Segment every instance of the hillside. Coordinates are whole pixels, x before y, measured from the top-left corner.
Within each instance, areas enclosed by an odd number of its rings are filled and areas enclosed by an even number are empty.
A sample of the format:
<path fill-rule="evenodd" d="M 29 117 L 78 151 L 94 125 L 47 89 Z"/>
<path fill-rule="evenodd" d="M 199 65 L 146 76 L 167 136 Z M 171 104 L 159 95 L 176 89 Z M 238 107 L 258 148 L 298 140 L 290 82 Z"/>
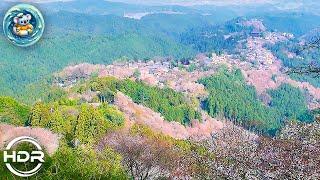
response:
<path fill-rule="evenodd" d="M 320 85 L 319 72 L 303 74 L 297 70 L 310 66 L 320 67 L 320 48 L 309 46 L 319 35 L 320 15 L 316 10 L 319 5 L 308 0 L 300 3 L 284 1 L 253 2 L 227 1 L 200 1 L 163 1 L 164 5 L 152 0 L 141 4 L 105 1 L 101 0 L 84 0 L 62 1 L 52 0 L 36 4 L 44 13 L 46 21 L 46 30 L 41 40 L 32 47 L 20 48 L 8 43 L 4 37 L 0 36 L 0 160 L 4 155 L 3 151 L 8 142 L 18 136 L 32 136 L 40 142 L 45 152 L 45 160 L 40 171 L 29 179 L 145 179 L 320 179 Z M 7 170 L 6 164 L 0 161 L 0 179 L 18 179 Z M 32 151 L 32 147 L 26 144 L 15 145 L 15 150 Z M 31 161 L 21 164 L 15 164 L 17 169 L 26 169 L 35 165 Z M 0 15 L 14 2 L 0 2 Z"/>
<path fill-rule="evenodd" d="M 115 92 L 119 91 L 131 97 L 135 102 L 148 107 L 162 114 L 166 120 L 170 121 L 174 120 L 183 124 L 190 124 L 191 120 L 196 119 L 201 120 L 197 112 L 183 106 L 184 102 L 189 103 L 194 108 L 206 110 L 211 117 L 223 117 L 234 121 L 249 129 L 266 134 L 273 135 L 287 122 L 293 119 L 305 122 L 313 121 L 313 116 L 311 110 L 318 107 L 318 97 L 316 92 L 306 90 L 304 86 L 299 86 L 299 83 L 282 74 L 284 79 L 275 86 L 268 86 L 257 92 L 255 87 L 259 87 L 258 81 L 250 81 L 247 72 L 246 66 L 242 67 L 230 58 L 216 56 L 211 58 L 204 56 L 199 56 L 187 65 L 180 64 L 176 67 L 168 60 L 145 62 L 119 63 L 107 66 L 99 65 L 82 64 L 65 68 L 62 72 L 56 74 L 56 79 L 55 84 L 65 89 L 76 91 L 76 94 L 72 94 L 72 98 L 81 99 L 93 103 L 99 103 L 97 96 L 100 100 L 103 93 L 103 102 L 113 102 Z M 304 91 L 316 94 L 312 101 L 307 100 Z M 176 93 L 168 88 L 171 88 L 176 91 L 182 92 L 186 99 L 180 93 Z M 221 68 L 221 65 L 227 65 L 232 69 Z M 232 67 L 242 69 L 233 72 Z M 121 79 L 120 81 L 109 77 L 111 76 Z M 161 88 L 151 87 L 146 85 L 157 86 Z M 96 79 L 90 80 L 93 77 L 99 77 Z M 317 91 L 320 90 L 309 85 Z M 89 80 L 89 83 L 81 84 Z M 291 99 L 292 95 L 297 98 Z M 253 71 L 254 68 L 249 68 Z"/>
<path fill-rule="evenodd" d="M 47 103 L 39 102 L 32 107 L 27 124 L 33 128 L 15 127 L 7 125 L 0 125 L 0 150 L 4 140 L 7 141 L 11 139 L 13 134 L 32 135 L 43 143 L 45 150 L 51 155 L 46 155 L 44 166 L 32 179 L 57 177 L 62 178 L 86 178 L 93 177 L 106 179 L 110 178 L 125 179 L 144 177 L 151 179 L 155 177 L 181 177 L 181 170 L 183 170 L 183 176 L 188 176 L 196 178 L 215 177 L 228 177 L 239 178 L 245 176 L 264 178 L 268 178 L 276 176 L 283 177 L 289 176 L 293 178 L 298 176 L 309 177 L 314 177 L 318 172 L 317 164 L 319 160 L 319 121 L 310 124 L 298 123 L 288 123 L 276 137 L 270 138 L 255 134 L 233 124 L 229 121 L 221 121 L 224 126 L 214 130 L 208 139 L 200 139 L 200 141 L 178 137 L 166 129 L 156 129 L 155 126 L 150 126 L 151 120 L 143 120 L 130 115 L 128 110 L 132 107 L 141 112 L 137 106 L 130 101 L 118 99 L 122 103 L 129 103 L 119 109 L 124 113 L 109 105 L 103 104 L 98 107 L 84 102 L 78 102 L 74 100 L 61 99 L 55 102 Z M 195 126 L 186 131 L 192 133 L 205 131 L 204 127 Z M 4 163 L 0 163 L 1 177 L 9 177 L 8 171 L 6 171 Z M 185 131 L 176 125 L 173 129 L 181 133 Z M 308 162 L 304 162 L 303 166 L 297 163 L 308 157 Z M 57 136 L 53 133 L 58 133 L 60 138 L 57 150 Z M 125 118 L 129 118 L 131 124 L 124 124 Z M 142 167 L 149 167 L 150 170 L 138 171 Z M 277 166 L 282 164 L 276 171 L 270 166 Z M 160 167 L 162 171 L 152 171 Z M 152 119 L 158 117 L 151 114 Z M 122 106 L 116 102 L 115 106 Z M 210 169 L 201 169 L 206 166 Z M 211 168 L 217 166 L 224 168 Z M 162 123 L 157 119 L 157 123 Z M 242 165 L 244 161 L 247 165 Z"/>
<path fill-rule="evenodd" d="M 11 45 L 2 37 L 0 39 L 1 55 L 1 64 L 0 69 L 5 74 L 1 78 L 0 83 L 2 83 L 1 90 L 2 95 L 25 94 L 29 94 L 23 89 L 28 85 L 42 80 L 49 78 L 51 73 L 57 71 L 63 67 L 70 64 L 85 62 L 98 63 L 110 63 L 118 59 L 128 59 L 147 58 L 158 56 L 168 56 L 181 57 L 193 55 L 193 50 L 174 41 L 174 39 L 162 33 L 164 35 L 156 35 L 150 30 L 132 20 L 111 16 L 101 16 L 100 19 L 95 16 L 84 16 L 80 24 L 79 19 L 83 15 L 70 13 L 60 14 L 52 15 L 56 26 L 52 27 L 48 26 L 48 30 L 40 42 L 34 46 L 27 49 L 18 48 Z M 92 27 L 86 25 L 93 19 L 101 24 L 95 24 L 95 30 L 91 31 Z M 67 19 L 72 22 L 78 22 L 74 24 L 66 23 Z M 104 24 L 111 24 L 105 28 Z M 114 25 L 112 22 L 118 22 Z M 9 72 L 18 72 L 13 74 Z M 63 24 L 57 23 L 62 21 Z M 49 23 L 51 18 L 48 18 Z"/>
<path fill-rule="evenodd" d="M 36 93 L 31 93 L 34 91 L 43 91 L 43 87 L 47 87 L 52 73 L 61 70 L 64 66 L 86 62 L 97 64 L 110 64 L 115 61 L 132 60 L 143 59 L 147 60 L 156 57 L 170 57 L 177 61 L 183 58 L 194 57 L 197 53 L 204 52 L 215 52 L 219 54 L 225 52 L 232 54 L 237 54 L 244 50 L 238 50 L 239 43 L 249 37 L 252 30 L 252 26 L 244 26 L 240 24 L 247 18 L 238 18 L 218 23 L 219 19 L 213 15 L 203 15 L 199 12 L 195 13 L 187 12 L 180 14 L 157 13 L 144 16 L 140 20 L 122 17 L 114 14 L 104 15 L 94 15 L 89 13 L 85 14 L 68 10 L 56 12 L 52 11 L 46 13 L 47 28 L 43 39 L 36 45 L 27 49 L 23 49 L 8 45 L 6 40 L 2 37 L 0 38 L 1 56 L 0 70 L 5 73 L 0 79 L 1 95 L 8 95 L 17 97 L 26 102 L 30 103 L 40 97 L 35 97 Z M 273 14 L 273 16 L 261 15 L 261 18 L 268 32 L 275 29 L 291 31 L 293 29 L 300 29 L 301 21 L 311 15 L 297 15 L 291 18 L 297 18 L 293 21 L 287 19 L 292 24 L 284 27 L 293 27 L 289 29 L 282 29 L 275 26 L 281 22 L 268 19 L 292 17 L 288 15 Z M 314 85 L 318 84 L 316 79 L 308 77 L 295 77 L 295 79 L 302 81 L 308 81 Z M 286 59 L 280 57 L 277 52 L 273 53 L 284 62 L 287 67 Z M 315 24 L 303 30 L 303 33 L 310 30 L 317 25 Z M 316 21 L 317 16 L 313 16 L 312 22 Z"/>
<path fill-rule="evenodd" d="M 289 58 L 279 54 L 292 50 L 291 46 L 297 46 L 297 39 L 293 34 L 284 32 L 274 32 L 267 27 L 262 20 L 257 19 L 237 18 L 218 25 L 210 25 L 208 20 L 198 21 L 201 16 L 194 15 L 194 19 L 185 20 L 187 15 L 150 15 L 138 20 L 124 18 L 112 15 L 100 15 L 96 16 L 67 12 L 49 14 L 48 21 L 52 22 L 57 20 L 57 24 L 51 23 L 42 41 L 35 46 L 21 51 L 12 46 L 4 46 L 5 40 L 2 40 L 4 77 L 2 75 L 2 83 L 11 82 L 2 87 L 2 95 L 15 95 L 26 102 L 31 103 L 38 99 L 43 99 L 55 79 L 50 73 L 55 72 L 67 65 L 88 62 L 96 64 L 110 64 L 115 60 L 121 64 L 115 63 L 109 67 L 99 66 L 96 72 L 90 71 L 83 77 L 79 77 L 71 71 L 68 77 L 62 77 L 62 83 L 69 83 L 80 78 L 89 78 L 95 74 L 101 77 L 109 75 L 119 78 L 131 78 L 140 79 L 148 84 L 162 88 L 169 87 L 177 91 L 189 93 L 191 98 L 186 102 L 180 102 L 183 96 L 173 93 L 178 99 L 171 101 L 163 101 L 159 107 L 159 101 L 147 98 L 154 96 L 166 99 L 173 91 L 167 89 L 162 93 L 158 93 L 160 89 L 150 88 L 142 83 L 132 83 L 126 80 L 119 82 L 121 87 L 114 90 L 124 93 L 132 98 L 134 102 L 147 106 L 157 112 L 161 112 L 166 120 L 179 122 L 183 124 L 190 124 L 193 119 L 199 119 L 199 112 L 192 110 L 200 107 L 207 110 L 212 117 L 219 115 L 242 123 L 246 127 L 273 134 L 280 129 L 283 123 L 293 118 L 302 121 L 313 121 L 313 116 L 310 111 L 320 107 L 318 89 L 315 78 L 306 79 L 301 77 L 287 76 L 283 69 L 301 65 L 297 63 L 293 66 L 288 65 Z M 237 69 L 241 70 L 231 82 L 226 83 L 222 74 L 214 75 L 223 63 L 229 69 Z M 295 103 L 280 98 L 277 103 L 272 101 L 281 92 L 285 98 L 293 94 L 299 97 L 299 102 Z M 239 86 L 232 81 L 239 81 L 244 88 L 230 97 L 226 90 Z M 97 89 L 91 87 L 92 91 L 106 91 L 102 82 L 95 82 L 101 87 Z M 233 100 L 239 100 L 240 104 L 222 103 L 228 97 Z M 289 111 L 300 113 L 288 113 L 283 107 L 287 105 L 297 106 Z M 241 110 L 249 102 L 254 108 L 245 112 Z M 181 19 L 180 29 L 175 29 L 173 24 Z M 72 71 L 87 71 L 86 66 L 78 70 L 76 65 Z M 218 101 L 219 107 L 213 104 L 207 103 L 211 101 Z M 306 53 L 298 56 L 305 58 L 311 54 Z M 161 28 L 156 28 L 155 22 L 162 24 Z M 284 91 L 277 91 L 277 88 L 287 87 Z M 188 101 L 198 105 L 187 106 Z M 162 21 L 167 17 L 172 18 L 171 21 Z M 318 54 L 314 52 L 312 58 L 317 58 Z M 224 90 L 220 83 L 228 85 Z M 127 65 L 124 61 L 135 61 Z M 285 50 L 282 44 L 289 44 Z M 273 109 L 283 109 L 279 113 Z M 259 76 L 265 72 L 271 74 Z M 210 100 L 212 96 L 219 99 Z M 19 58 L 24 56 L 22 63 Z M 111 93 L 117 93 L 107 88 Z M 255 78 L 262 78 L 258 82 Z M 71 23 L 66 23 L 67 18 Z M 35 72 L 34 67 L 39 67 Z M 236 94 L 244 94 L 242 97 Z M 266 104 L 270 109 L 264 107 Z M 9 72 L 19 72 L 14 74 Z M 118 73 L 128 73 L 122 75 Z"/>

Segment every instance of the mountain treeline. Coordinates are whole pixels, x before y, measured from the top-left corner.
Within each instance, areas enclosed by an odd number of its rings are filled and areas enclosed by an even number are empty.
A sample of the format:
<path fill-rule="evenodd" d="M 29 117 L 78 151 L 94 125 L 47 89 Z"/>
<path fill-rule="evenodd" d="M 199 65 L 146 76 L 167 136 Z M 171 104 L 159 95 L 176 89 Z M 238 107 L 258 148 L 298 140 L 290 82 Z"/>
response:
<path fill-rule="evenodd" d="M 208 98 L 204 101 L 203 106 L 208 111 L 211 116 L 215 117 L 220 115 L 236 121 L 242 125 L 251 129 L 267 134 L 274 135 L 286 122 L 291 120 L 306 121 L 313 121 L 313 115 L 309 112 L 304 95 L 299 89 L 295 88 L 288 84 L 282 84 L 277 90 L 271 90 L 268 92 L 271 97 L 271 101 L 269 104 L 265 104 L 261 101 L 256 93 L 255 88 L 246 84 L 245 80 L 240 70 L 236 70 L 231 72 L 225 69 L 221 69 L 220 72 L 212 76 L 200 80 L 199 82 L 205 85 L 206 88 L 210 93 Z"/>

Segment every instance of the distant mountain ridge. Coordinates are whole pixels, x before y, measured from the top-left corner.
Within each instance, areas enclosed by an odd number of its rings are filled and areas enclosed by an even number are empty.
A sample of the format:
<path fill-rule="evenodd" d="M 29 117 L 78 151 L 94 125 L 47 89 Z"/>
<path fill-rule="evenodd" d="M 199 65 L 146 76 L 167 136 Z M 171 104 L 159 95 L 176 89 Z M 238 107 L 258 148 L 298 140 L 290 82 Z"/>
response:
<path fill-rule="evenodd" d="M 305 1 L 302 7 L 301 4 L 290 1 L 282 1 L 270 3 L 253 3 L 231 4 L 216 4 L 218 5 L 208 4 L 188 6 L 183 6 L 182 4 L 172 5 L 168 5 L 164 4 L 160 5 L 145 4 L 137 2 L 131 3 L 116 2 L 101 0 L 74 0 L 72 1 L 59 1 L 44 3 L 31 3 L 40 8 L 44 12 L 52 12 L 65 11 L 99 15 L 112 14 L 122 16 L 127 13 L 146 13 L 166 11 L 179 12 L 189 14 L 214 14 L 218 16 L 221 13 L 232 18 L 239 16 L 247 16 L 259 14 L 266 14 L 284 12 L 293 12 L 306 13 L 316 15 L 320 15 L 318 11 L 320 5 L 311 1 Z M 15 4 L 18 4 L 15 2 L 4 2 L 3 0 L 0 4 L 0 11 L 4 11 Z"/>
<path fill-rule="evenodd" d="M 116 60 L 127 60 L 148 59 L 158 56 L 170 57 L 178 61 L 182 58 L 191 58 L 199 52 L 219 51 L 220 47 L 211 44 L 221 44 L 226 49 L 233 50 L 238 40 L 243 39 L 240 34 L 239 39 L 223 39 L 230 36 L 230 33 L 240 31 L 235 24 L 239 16 L 249 19 L 253 18 L 262 20 L 268 31 L 291 32 L 297 37 L 309 32 L 314 28 L 320 26 L 320 16 L 305 13 L 285 12 L 271 8 L 274 13 L 268 14 L 269 9 L 263 10 L 263 6 L 259 6 L 259 14 L 252 10 L 238 9 L 234 6 L 220 8 L 212 6 L 205 7 L 157 6 L 134 5 L 130 4 L 109 2 L 98 0 L 90 1 L 80 0 L 76 1 L 36 4 L 44 14 L 46 21 L 46 28 L 44 36 L 39 43 L 32 47 L 22 50 L 8 43 L 2 35 L 0 39 L 1 54 L 0 69 L 4 74 L 0 79 L 0 92 L 5 95 L 24 94 L 25 86 L 37 82 L 44 77 L 48 78 L 54 72 L 68 65 L 85 62 L 109 64 Z M 161 13 L 149 14 L 138 20 L 123 17 L 123 12 L 154 12 L 167 10 L 181 13 Z M 198 39 L 207 33 L 218 32 L 218 39 Z M 1 1 L 0 7 L 9 6 L 14 4 Z M 0 14 L 4 13 L 6 9 L 2 7 Z M 236 33 L 234 37 L 238 38 Z"/>

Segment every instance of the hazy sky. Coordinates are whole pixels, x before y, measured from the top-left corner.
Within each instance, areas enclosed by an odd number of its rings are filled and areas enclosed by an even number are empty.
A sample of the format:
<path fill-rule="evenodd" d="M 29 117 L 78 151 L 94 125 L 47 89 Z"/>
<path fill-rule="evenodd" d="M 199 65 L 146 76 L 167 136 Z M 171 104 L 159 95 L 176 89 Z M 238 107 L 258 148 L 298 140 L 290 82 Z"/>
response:
<path fill-rule="evenodd" d="M 70 1 L 74 1 L 72 0 L 5 0 L 3 1 L 12 2 L 22 2 L 29 3 L 27 2 L 34 3 L 41 3 L 56 2 L 61 2 Z M 91 0 L 87 0 L 89 1 Z"/>
<path fill-rule="evenodd" d="M 294 8 L 304 6 L 320 3 L 315 1 L 320 1 L 320 0 L 107 0 L 105 1 L 122 2 L 136 4 L 160 5 L 182 5 L 186 6 L 195 5 L 209 5 L 207 4 L 216 5 L 229 5 L 233 4 L 233 5 L 254 4 L 275 4 L 290 8 Z M 73 1 L 71 0 L 4 0 L 7 1 L 14 1 L 31 2 L 42 3 L 60 1 L 60 2 L 69 1 Z"/>
<path fill-rule="evenodd" d="M 243 4 L 252 3 L 267 3 L 273 0 L 112 0 L 110 1 L 121 2 L 133 3 L 150 4 L 169 4 L 188 5 L 195 5 L 212 4 L 236 4 L 245 3 Z"/>
<path fill-rule="evenodd" d="M 249 4 L 280 4 L 286 6 L 286 5 L 291 6 L 301 6 L 308 3 L 308 4 L 314 2 L 315 4 L 317 0 L 111 0 L 109 1 L 120 2 L 132 3 L 147 4 L 168 4 L 189 5 L 204 5 L 208 4 L 217 5 L 228 5 L 232 4 L 236 5 Z"/>

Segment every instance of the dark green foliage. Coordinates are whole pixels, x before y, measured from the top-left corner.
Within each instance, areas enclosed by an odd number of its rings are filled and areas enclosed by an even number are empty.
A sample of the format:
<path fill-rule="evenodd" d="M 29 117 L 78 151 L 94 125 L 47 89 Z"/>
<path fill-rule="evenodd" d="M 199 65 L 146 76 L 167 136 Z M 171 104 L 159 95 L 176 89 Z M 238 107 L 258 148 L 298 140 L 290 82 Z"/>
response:
<path fill-rule="evenodd" d="M 105 89 L 103 89 L 98 95 L 100 102 L 112 103 L 113 102 L 115 93 L 109 89 L 107 88 Z"/>
<path fill-rule="evenodd" d="M 201 80 L 200 79 L 200 83 L 204 84 L 206 88 L 210 93 L 209 97 L 205 102 L 205 108 L 211 116 L 215 116 L 222 115 L 230 119 L 234 119 L 244 125 L 244 126 L 251 127 L 263 132 L 274 131 L 280 127 L 280 123 L 276 117 L 276 114 L 274 110 L 265 106 L 261 101 L 257 100 L 257 96 L 254 88 L 246 84 L 240 70 L 237 70 L 233 72 L 229 72 L 226 70 L 221 70 L 218 74 Z"/>
<path fill-rule="evenodd" d="M 200 82 L 205 85 L 210 94 L 207 100 L 204 102 L 204 106 L 211 116 L 215 116 L 222 115 L 230 119 L 233 119 L 247 127 L 252 127 L 259 131 L 272 134 L 282 126 L 283 122 L 289 120 L 312 121 L 313 117 L 307 108 L 306 101 L 302 92 L 298 89 L 286 84 L 282 85 L 276 90 L 268 91 L 272 97 L 270 108 L 262 103 L 262 102 L 258 100 L 256 92 L 254 88 L 246 84 L 240 70 L 237 70 L 233 72 L 229 72 L 226 70 L 220 70 L 220 72 L 214 76 L 202 79 Z"/>
<path fill-rule="evenodd" d="M 29 112 L 30 110 L 28 106 L 21 104 L 14 100 L 13 98 L 9 97 L 1 97 L 0 95 L 0 122 L 2 122 L 10 124 L 23 126 L 25 122 L 28 118 Z"/>
<path fill-rule="evenodd" d="M 269 93 L 271 95 L 272 99 L 270 106 L 275 108 L 279 113 L 282 118 L 293 119 L 295 119 L 301 121 L 309 121 L 313 120 L 313 118 L 311 114 L 308 110 L 307 104 L 303 94 L 298 88 L 295 88 L 288 84 L 282 84 L 278 89 L 274 90 L 270 90 Z"/>
<path fill-rule="evenodd" d="M 186 32 L 181 35 L 181 42 L 187 45 L 190 45 L 199 52 L 211 52 L 213 51 L 219 54 L 224 51 L 232 53 L 237 45 L 239 40 L 246 38 L 252 30 L 252 28 L 245 27 L 236 22 L 242 20 L 240 18 L 233 20 L 229 21 L 221 25 L 215 25 L 199 27 L 190 30 Z M 230 37 L 226 38 L 225 39 L 225 35 L 231 35 Z M 230 33 L 234 33 L 232 36 Z"/>
<path fill-rule="evenodd" d="M 156 28 L 147 26 L 141 22 L 125 18 L 114 16 L 98 16 L 64 12 L 58 12 L 47 16 L 48 31 L 44 35 L 40 42 L 31 47 L 25 48 L 16 47 L 8 42 L 4 37 L 0 37 L 1 60 L 0 71 L 2 75 L 0 78 L 0 95 L 10 95 L 31 103 L 35 101 L 44 92 L 38 93 L 32 93 L 43 91 L 41 87 L 37 84 L 31 89 L 27 87 L 31 84 L 38 83 L 44 79 L 49 79 L 52 73 L 60 70 L 67 65 L 84 62 L 93 63 L 109 64 L 120 58 L 131 59 L 141 59 L 159 56 L 164 56 L 181 57 L 194 55 L 194 51 L 190 48 L 176 41 L 173 37 L 166 34 L 166 32 L 160 32 Z"/>
<path fill-rule="evenodd" d="M 151 87 L 140 81 L 122 80 L 118 80 L 114 78 L 106 77 L 108 78 L 97 79 L 93 80 L 90 84 L 92 90 L 103 92 L 105 91 L 109 91 L 113 92 L 120 91 L 132 98 L 135 103 L 142 104 L 162 114 L 166 120 L 171 121 L 176 121 L 182 124 L 188 124 L 194 119 L 200 119 L 200 115 L 198 111 L 196 111 L 194 106 L 188 102 L 189 100 L 181 93 L 176 92 L 172 89 L 166 88 L 161 89 L 157 87 Z"/>

